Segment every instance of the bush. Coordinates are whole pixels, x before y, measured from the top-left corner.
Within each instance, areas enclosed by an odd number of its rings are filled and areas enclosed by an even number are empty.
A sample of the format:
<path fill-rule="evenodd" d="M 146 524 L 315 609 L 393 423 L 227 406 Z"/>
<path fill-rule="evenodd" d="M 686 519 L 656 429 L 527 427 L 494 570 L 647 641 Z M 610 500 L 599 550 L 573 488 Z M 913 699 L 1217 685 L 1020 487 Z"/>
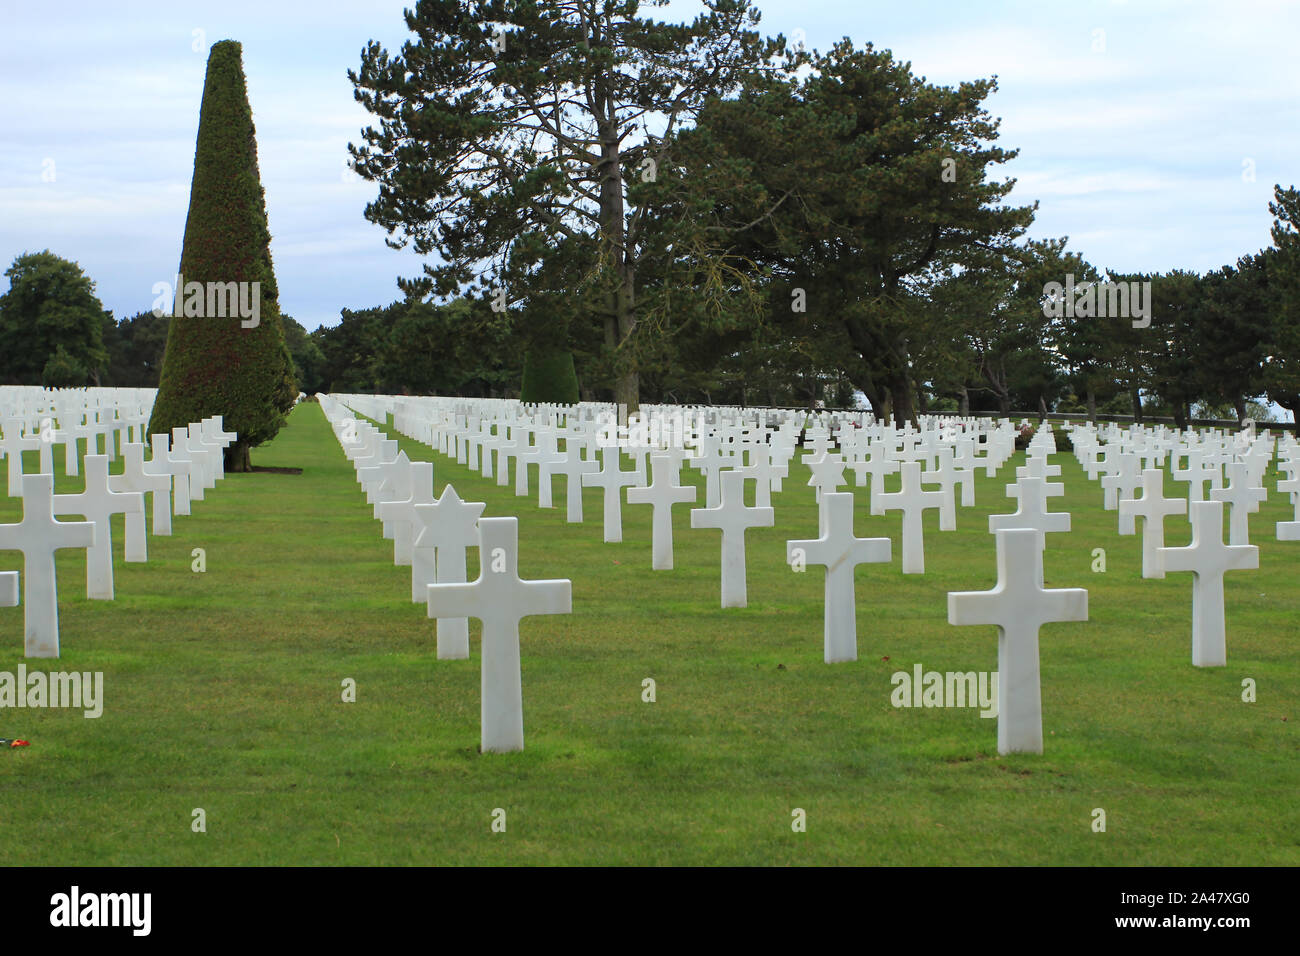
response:
<path fill-rule="evenodd" d="M 567 350 L 535 348 L 526 353 L 519 401 L 530 403 L 576 404 L 579 400 L 579 386 L 572 352 Z"/>

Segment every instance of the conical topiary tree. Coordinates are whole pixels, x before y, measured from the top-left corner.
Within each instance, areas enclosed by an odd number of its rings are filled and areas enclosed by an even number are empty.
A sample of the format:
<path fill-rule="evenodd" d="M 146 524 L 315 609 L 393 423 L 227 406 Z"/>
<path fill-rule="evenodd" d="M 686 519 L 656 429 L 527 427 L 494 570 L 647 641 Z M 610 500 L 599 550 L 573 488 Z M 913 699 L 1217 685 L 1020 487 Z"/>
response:
<path fill-rule="evenodd" d="M 269 248 L 270 237 L 256 154 L 255 132 L 248 100 L 239 43 L 225 39 L 210 49 L 198 131 L 191 194 L 180 265 L 183 286 L 177 290 L 149 433 L 167 432 L 213 415 L 222 414 L 225 427 L 240 437 L 227 451 L 227 470 L 246 471 L 249 467 L 249 449 L 275 436 L 298 393 L 279 312 L 277 288 Z"/>
<path fill-rule="evenodd" d="M 536 346 L 526 353 L 522 375 L 520 401 L 527 403 L 543 403 L 576 404 L 579 400 L 579 386 L 572 352 L 563 348 L 547 348 Z"/>

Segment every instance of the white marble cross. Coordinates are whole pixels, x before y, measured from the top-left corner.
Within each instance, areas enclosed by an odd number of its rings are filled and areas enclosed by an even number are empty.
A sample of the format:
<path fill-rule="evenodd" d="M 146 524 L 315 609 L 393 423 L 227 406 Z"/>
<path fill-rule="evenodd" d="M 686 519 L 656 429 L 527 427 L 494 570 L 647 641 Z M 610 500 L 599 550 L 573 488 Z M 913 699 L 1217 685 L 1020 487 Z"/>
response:
<path fill-rule="evenodd" d="M 881 516 L 885 513 L 879 504 L 879 495 L 884 492 L 884 477 L 899 472 L 900 463 L 889 456 L 883 444 L 878 443 L 870 446 L 867 460 L 853 463 L 853 468 L 857 485 L 861 486 L 869 477 L 870 481 L 869 499 L 871 515 Z"/>
<path fill-rule="evenodd" d="M 76 494 L 53 495 L 53 514 L 58 515 L 82 515 L 96 527 L 94 544 L 87 549 L 86 572 L 87 599 L 114 600 L 112 536 L 111 515 L 143 513 L 143 495 L 137 492 L 123 493 L 113 491 L 108 484 L 109 458 L 105 455 L 87 455 L 84 461 L 85 479 L 84 491 Z"/>
<path fill-rule="evenodd" d="M 24 477 L 22 489 L 23 517 L 21 523 L 0 525 L 0 550 L 22 551 L 24 558 L 24 649 L 27 657 L 50 658 L 59 657 L 59 639 L 55 550 L 92 547 L 96 540 L 96 525 L 91 522 L 62 522 L 55 519 L 53 512 L 53 475 L 29 475 Z"/>
<path fill-rule="evenodd" d="M 1212 479 L 1218 472 L 1217 468 L 1209 467 L 1204 464 L 1202 451 L 1196 450 L 1188 450 L 1182 453 L 1176 451 L 1171 472 L 1175 480 L 1189 482 L 1189 502 L 1196 503 L 1204 500 L 1204 483 Z M 1177 462 L 1180 457 L 1187 457 L 1187 467 L 1182 469 L 1177 467 Z"/>
<path fill-rule="evenodd" d="M 568 438 L 562 462 L 552 466 L 553 473 L 564 475 L 566 479 L 566 522 L 571 523 L 582 523 L 584 519 L 582 490 L 583 486 L 583 475 L 596 473 L 600 467 L 597 461 L 581 458 L 581 445 L 575 440 Z"/>
<path fill-rule="evenodd" d="M 819 539 L 787 541 L 787 562 L 796 570 L 802 571 L 808 564 L 824 565 L 826 569 L 824 588 L 824 658 L 826 663 L 857 660 L 857 641 L 855 599 L 855 569 L 858 564 L 890 562 L 892 544 L 889 538 L 858 538 L 854 536 L 854 496 L 850 493 L 827 493 L 823 499 L 825 517 Z"/>
<path fill-rule="evenodd" d="M 1187 547 L 1162 547 L 1159 552 L 1166 572 L 1190 571 L 1194 573 L 1192 608 L 1192 662 L 1194 666 L 1226 666 L 1226 638 L 1223 575 L 1228 570 L 1257 569 L 1259 565 L 1259 551 L 1255 545 L 1224 545 L 1222 539 L 1223 503 L 1219 501 L 1191 502 L 1192 542 Z"/>
<path fill-rule="evenodd" d="M 171 502 L 171 475 L 149 474 L 145 469 L 143 443 L 129 442 L 122 446 L 124 467 L 122 474 L 109 476 L 109 488 L 114 492 L 126 493 L 137 492 L 151 495 L 155 533 L 164 533 L 157 530 L 161 524 L 165 529 L 165 533 L 170 534 Z M 127 513 L 125 520 L 124 558 L 128 562 L 147 562 L 147 541 L 145 512 L 141 511 Z"/>
<path fill-rule="evenodd" d="M 1119 534 L 1135 534 L 1135 519 L 1140 516 L 1143 520 L 1143 547 L 1142 578 L 1161 579 L 1166 576 L 1159 551 L 1164 547 L 1164 518 L 1169 515 L 1187 515 L 1187 499 L 1168 499 L 1163 496 L 1164 473 L 1160 468 L 1144 469 L 1142 473 L 1143 493 L 1141 498 L 1124 500 L 1119 503 L 1120 519 Z"/>
<path fill-rule="evenodd" d="M 728 471 L 721 474 L 721 500 L 717 507 L 691 510 L 691 527 L 698 529 L 721 529 L 721 607 L 747 607 L 747 589 L 745 533 L 749 527 L 774 527 L 774 509 L 746 506 L 744 499 L 744 477 L 739 471 Z"/>
<path fill-rule="evenodd" d="M 8 462 L 8 493 L 10 497 L 17 497 L 23 494 L 23 469 L 22 452 L 32 450 L 39 451 L 42 445 L 39 434 L 24 435 L 22 418 L 8 418 L 0 422 L 0 451 Z"/>
<path fill-rule="evenodd" d="M 991 591 L 948 593 L 948 620 L 951 625 L 996 625 L 999 630 L 998 653 L 998 753 L 1004 754 L 1016 752 L 1043 753 L 1042 735 L 1039 630 L 1044 623 L 1088 620 L 1088 597 L 1086 589 L 1045 589 L 1043 583 L 1043 555 L 1038 532 L 1032 529 L 1009 529 L 996 532 L 998 583 Z"/>
<path fill-rule="evenodd" d="M 1212 489 L 1209 497 L 1213 500 L 1228 503 L 1230 507 L 1229 526 L 1230 531 L 1229 540 L 1230 545 L 1249 545 L 1249 514 L 1259 510 L 1259 505 L 1268 497 L 1265 488 L 1250 485 L 1247 463 L 1233 463 L 1228 466 L 1230 481 L 1228 488 Z"/>
<path fill-rule="evenodd" d="M 951 447 L 935 448 L 935 455 L 937 459 L 937 466 L 933 471 L 923 472 L 921 478 L 923 484 L 938 484 L 940 493 L 944 496 L 939 509 L 939 530 L 944 531 L 956 531 L 956 508 L 955 487 L 959 476 L 954 465 Z"/>
<path fill-rule="evenodd" d="M 394 565 L 399 566 L 410 566 L 414 559 L 413 550 L 414 540 L 421 526 L 415 508 L 420 505 L 434 503 L 434 467 L 432 462 L 412 462 L 407 466 L 405 483 L 406 496 L 380 502 L 377 506 L 379 517 L 391 530 L 394 544 Z"/>
<path fill-rule="evenodd" d="M 1133 499 L 1137 489 L 1141 484 L 1141 479 L 1138 474 L 1139 458 L 1136 454 L 1122 453 L 1116 458 L 1117 470 L 1101 479 L 1101 484 L 1104 490 L 1103 509 L 1108 510 L 1117 510 L 1120 501 Z"/>
<path fill-rule="evenodd" d="M 468 548 L 479 546 L 478 522 L 485 509 L 485 502 L 464 502 L 449 483 L 435 503 L 414 506 L 419 529 L 413 544 L 412 579 L 412 597 L 418 603 L 428 603 L 428 585 L 435 583 L 465 583 L 467 574 L 466 557 Z M 467 659 L 469 655 L 468 618 L 437 618 L 437 659 Z"/>
<path fill-rule="evenodd" d="M 902 486 L 899 492 L 882 493 L 877 499 L 883 511 L 898 510 L 903 511 L 902 532 L 902 573 L 915 574 L 924 573 L 924 566 L 923 510 L 943 507 L 944 494 L 939 491 L 923 491 L 921 483 L 919 461 L 910 461 L 902 463 Z"/>
<path fill-rule="evenodd" d="M 1018 503 L 1016 512 L 1008 515 L 989 515 L 989 533 L 1010 529 L 1035 529 L 1039 534 L 1040 546 L 1045 547 L 1047 533 L 1069 532 L 1072 518 L 1068 512 L 1048 512 L 1048 499 L 1053 489 L 1062 487 L 1059 483 L 1050 483 L 1040 477 L 1020 477 L 1015 484 L 1006 486 L 1007 494 L 1016 498 Z"/>
<path fill-rule="evenodd" d="M 788 476 L 788 468 L 785 464 L 778 465 L 774 460 L 771 450 L 766 445 L 754 445 L 749 450 L 749 466 L 737 469 L 747 478 L 756 481 L 756 491 L 755 504 L 759 507 L 770 507 L 773 482 Z M 695 500 L 692 496 L 691 501 Z"/>
<path fill-rule="evenodd" d="M 482 518 L 478 523 L 480 534 L 480 576 L 472 583 L 439 583 L 428 586 L 428 612 L 430 617 L 476 617 L 482 621 L 481 750 L 485 752 L 510 752 L 524 749 L 519 622 L 525 616 L 572 613 L 571 581 L 565 579 L 526 581 L 518 576 L 518 518 Z"/>
<path fill-rule="evenodd" d="M 172 470 L 174 480 L 173 495 L 173 510 L 175 515 L 186 516 L 191 514 L 191 501 L 201 496 L 202 480 L 198 463 L 192 459 L 188 451 L 183 445 L 179 446 L 174 444 L 170 435 L 153 435 L 151 445 L 154 462 L 158 460 L 160 446 L 165 455 L 168 469 Z M 197 495 L 194 490 L 196 487 L 200 489 Z"/>
<path fill-rule="evenodd" d="M 673 570 L 674 564 L 673 531 L 671 510 L 674 503 L 695 503 L 698 490 L 693 486 L 681 486 L 677 484 L 679 472 L 671 456 L 664 454 L 655 454 L 651 456 L 652 484 L 642 487 L 630 487 L 627 492 L 628 504 L 652 504 L 652 570 Z"/>
<path fill-rule="evenodd" d="M 584 485 L 601 487 L 604 493 L 604 540 L 607 544 L 622 542 L 621 506 L 622 488 L 639 484 L 636 471 L 621 471 L 621 450 L 613 445 L 600 448 L 602 471 L 584 474 L 581 479 Z"/>
<path fill-rule="evenodd" d="M 1293 510 L 1293 520 L 1276 523 L 1275 531 L 1277 540 L 1282 541 L 1291 541 L 1300 540 L 1300 476 L 1277 481 L 1276 488 L 1279 492 L 1290 494 Z"/>

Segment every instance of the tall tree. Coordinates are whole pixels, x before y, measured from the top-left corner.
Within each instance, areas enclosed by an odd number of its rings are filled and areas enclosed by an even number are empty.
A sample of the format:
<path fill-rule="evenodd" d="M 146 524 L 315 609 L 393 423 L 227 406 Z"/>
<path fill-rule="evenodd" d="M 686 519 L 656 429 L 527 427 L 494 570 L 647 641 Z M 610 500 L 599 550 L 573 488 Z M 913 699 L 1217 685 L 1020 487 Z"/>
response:
<path fill-rule="evenodd" d="M 277 287 L 271 259 L 265 201 L 258 168 L 255 136 L 238 42 L 224 40 L 211 45 L 199 123 L 189 208 L 179 269 L 185 286 L 175 293 L 184 304 L 172 318 L 149 433 L 165 432 L 220 413 L 227 429 L 238 433 L 238 441 L 225 451 L 229 471 L 249 470 L 249 449 L 275 437 L 296 397 L 297 386 L 279 312 Z M 246 319 L 230 306 L 230 291 L 249 304 L 257 319 Z"/>
<path fill-rule="evenodd" d="M 993 146 L 998 125 L 980 105 L 996 88 L 995 80 L 978 80 L 954 88 L 931 85 L 885 51 L 857 49 L 847 39 L 811 59 L 813 69 L 796 82 L 774 82 L 730 100 L 712 102 L 686 139 L 692 143 L 691 174 L 702 181 L 715 174 L 747 185 L 714 193 L 713 217 L 719 229 L 741 227 L 748 235 L 747 256 L 792 290 L 786 306 L 794 313 L 802 307 L 819 340 L 842 342 L 845 369 L 880 417 L 914 418 L 917 384 L 928 376 L 914 366 L 914 345 L 925 326 L 928 290 L 957 266 L 969 266 L 1013 254 L 1012 243 L 1032 222 L 1033 208 L 998 205 L 1014 184 L 994 180 L 995 167 L 1017 155 Z"/>
<path fill-rule="evenodd" d="M 422 254 L 437 253 L 442 259 L 404 289 L 449 295 L 479 280 L 511 303 L 526 303 L 529 279 L 543 257 L 539 248 L 586 237 L 596 249 L 584 283 L 602 298 L 600 317 L 615 400 L 635 409 L 639 401 L 637 340 L 646 313 L 638 299 L 639 271 L 653 219 L 634 188 L 668 165 L 676 132 L 691 122 L 710 97 L 730 94 L 770 61 L 783 42 L 763 39 L 754 31 L 759 15 L 747 0 L 702 0 L 703 11 L 692 23 L 670 24 L 639 15 L 642 7 L 662 7 L 667 0 L 571 0 L 543 3 L 526 0 L 421 0 L 405 19 L 415 37 L 394 56 L 373 40 L 363 51 L 360 71 L 348 71 L 358 99 L 380 122 L 363 131 L 364 146 L 349 145 L 356 172 L 379 185 L 378 197 L 367 206 L 365 216 Z"/>
<path fill-rule="evenodd" d="M 1291 411 L 1294 422 L 1300 422 L 1300 192 L 1293 186 L 1285 189 L 1277 184 L 1269 208 L 1275 219 L 1271 232 L 1274 245 L 1266 259 L 1270 285 L 1275 295 L 1267 353 L 1263 361 L 1262 381 L 1270 399 Z"/>
<path fill-rule="evenodd" d="M 47 251 L 19 255 L 5 272 L 11 287 L 0 299 L 0 384 L 40 385 L 47 365 L 57 354 L 56 377 L 61 385 L 85 385 L 109 359 L 103 344 L 103 326 L 113 320 L 94 293 L 94 283 L 77 264 Z"/>

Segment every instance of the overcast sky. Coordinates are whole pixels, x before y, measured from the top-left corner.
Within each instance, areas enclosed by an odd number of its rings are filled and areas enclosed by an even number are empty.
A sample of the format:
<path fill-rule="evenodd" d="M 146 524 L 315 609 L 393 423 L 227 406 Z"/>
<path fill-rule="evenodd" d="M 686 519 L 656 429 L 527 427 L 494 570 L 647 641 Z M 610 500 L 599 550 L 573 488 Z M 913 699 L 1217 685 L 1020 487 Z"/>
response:
<path fill-rule="evenodd" d="M 369 121 L 345 76 L 370 38 L 395 51 L 407 36 L 401 11 L 414 0 L 258 0 L 22 3 L 0 0 L 0 263 L 44 247 L 81 264 L 118 318 L 151 308 L 153 283 L 172 279 L 180 256 L 208 45 L 226 37 L 242 43 L 283 312 L 310 328 L 338 323 L 340 309 L 384 305 L 399 297 L 395 278 L 420 272 L 416 256 L 384 246 L 384 232 L 361 215 L 375 188 L 345 171 L 346 146 Z M 800 36 L 820 50 L 844 36 L 890 50 L 932 82 L 950 84 L 997 74 L 1000 88 L 985 104 L 1002 121 L 1000 145 L 1022 151 L 1004 170 L 1019 181 L 1010 199 L 1020 205 L 1040 201 L 1033 237 L 1065 236 L 1094 265 L 1125 271 L 1215 268 L 1269 244 L 1271 184 L 1300 182 L 1300 62 L 1293 45 L 1300 32 L 1300 4 L 1283 0 L 1139 0 L 873 3 L 862 0 L 768 0 L 759 3 L 765 32 Z M 692 18 L 699 2 L 677 0 L 657 17 Z"/>

